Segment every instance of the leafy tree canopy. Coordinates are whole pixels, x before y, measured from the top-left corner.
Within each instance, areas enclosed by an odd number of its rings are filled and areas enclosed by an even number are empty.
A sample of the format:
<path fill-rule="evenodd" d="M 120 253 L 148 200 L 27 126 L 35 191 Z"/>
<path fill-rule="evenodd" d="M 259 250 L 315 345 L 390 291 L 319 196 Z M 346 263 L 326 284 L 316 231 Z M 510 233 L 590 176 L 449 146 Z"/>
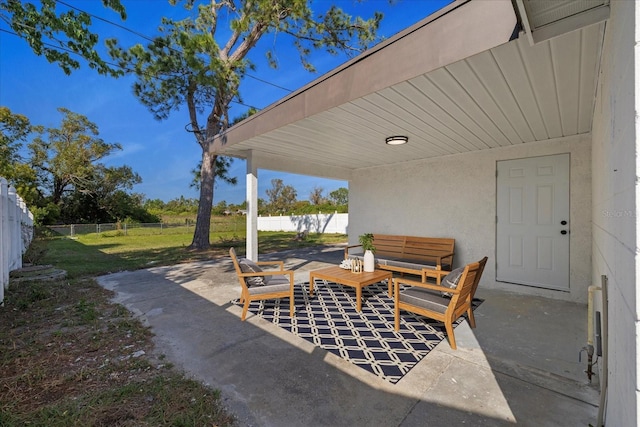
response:
<path fill-rule="evenodd" d="M 95 69 L 98 73 L 115 77 L 123 75 L 123 71 L 111 65 L 101 58 L 96 49 L 100 37 L 91 31 L 92 19 L 90 14 L 75 8 L 62 13 L 58 12 L 56 8 L 58 1 L 54 0 L 41 0 L 37 3 L 17 0 L 0 0 L 0 18 L 10 26 L 14 33 L 26 41 L 36 55 L 44 56 L 50 63 L 57 63 L 68 76 L 74 70 L 80 68 L 80 62 L 76 59 L 75 55 L 82 57 L 87 61 L 89 67 Z M 119 0 L 101 0 L 104 6 L 117 12 L 122 20 L 126 19 L 125 9 Z"/>
<path fill-rule="evenodd" d="M 39 186 L 47 191 L 52 198 L 53 204 L 59 204 L 65 191 L 76 190 L 91 192 L 91 187 L 96 185 L 98 163 L 97 162 L 121 147 L 119 143 L 107 143 L 98 137 L 99 133 L 97 125 L 89 120 L 84 116 L 70 111 L 64 107 L 57 110 L 64 115 L 60 128 L 39 129 L 39 136 L 34 138 L 28 146 L 31 154 L 31 161 L 38 174 Z M 136 175 L 133 179 L 140 180 Z"/>
<path fill-rule="evenodd" d="M 341 187 L 329 193 L 329 198 L 333 204 L 338 205 L 348 205 L 348 189 L 343 187 Z"/>
<path fill-rule="evenodd" d="M 247 56 L 264 35 L 270 33 L 290 36 L 304 67 L 313 70 L 309 57 L 313 50 L 324 49 L 330 53 L 346 52 L 349 56 L 358 53 L 374 43 L 382 15 L 378 12 L 369 20 L 350 16 L 337 7 L 332 5 L 326 12 L 315 16 L 307 0 L 210 0 L 206 1 L 186 0 L 169 0 L 174 5 L 179 3 L 197 13 L 182 20 L 163 19 L 159 28 L 160 35 L 147 45 L 137 45 L 124 49 L 113 39 L 107 41 L 110 54 L 122 68 L 135 75 L 134 93 L 157 119 L 166 119 L 171 113 L 186 106 L 189 117 L 188 129 L 202 149 L 199 207 L 193 241 L 191 247 L 205 250 L 209 245 L 210 220 L 213 203 L 213 192 L 218 158 L 210 152 L 215 137 L 226 129 L 230 123 L 228 114 L 230 103 L 235 100 L 241 102 L 240 85 L 248 70 L 255 68 Z M 272 66 L 277 66 L 277 61 L 270 49 L 264 53 Z M 228 23 L 228 28 L 218 29 Z"/>
<path fill-rule="evenodd" d="M 17 191 L 28 206 L 34 206 L 39 196 L 37 188 L 37 179 L 35 170 L 21 158 L 19 152 L 29 135 L 35 130 L 40 129 L 40 127 L 32 126 L 29 119 L 25 116 L 20 114 L 14 114 L 8 107 L 0 106 L 0 176 L 4 177 Z"/>
<path fill-rule="evenodd" d="M 269 213 L 280 214 L 284 214 L 291 211 L 297 199 L 297 193 L 294 187 L 290 185 L 285 185 L 281 179 L 271 179 L 272 188 L 265 190 L 268 197 L 268 208 Z"/>
<path fill-rule="evenodd" d="M 129 220 L 148 222 L 158 222 L 158 218 L 151 215 L 142 207 L 143 196 L 130 193 L 134 185 L 141 182 L 141 177 L 128 166 L 108 167 L 100 161 L 121 147 L 116 143 L 107 143 L 100 138 L 97 126 L 84 116 L 63 108 L 57 109 L 64 115 L 60 127 L 47 128 L 31 125 L 28 117 L 12 113 L 7 107 L 0 107 L 0 147 L 2 151 L 0 175 L 8 179 L 25 201 L 34 215 L 37 224 L 47 224 L 60 221 L 68 223 L 97 222 L 109 222 Z M 17 154 L 26 143 L 28 148 L 28 158 L 24 159 Z"/>

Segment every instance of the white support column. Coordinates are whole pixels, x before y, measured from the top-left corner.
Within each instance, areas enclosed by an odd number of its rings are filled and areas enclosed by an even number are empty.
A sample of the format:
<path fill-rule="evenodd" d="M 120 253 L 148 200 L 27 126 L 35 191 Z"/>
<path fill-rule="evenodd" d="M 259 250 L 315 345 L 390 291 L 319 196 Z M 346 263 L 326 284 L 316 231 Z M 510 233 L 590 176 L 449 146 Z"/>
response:
<path fill-rule="evenodd" d="M 257 261 L 258 257 L 258 235 L 257 228 L 258 206 L 258 180 L 257 167 L 253 159 L 251 151 L 246 159 L 246 198 L 247 204 L 246 227 L 246 257 L 251 260 Z"/>

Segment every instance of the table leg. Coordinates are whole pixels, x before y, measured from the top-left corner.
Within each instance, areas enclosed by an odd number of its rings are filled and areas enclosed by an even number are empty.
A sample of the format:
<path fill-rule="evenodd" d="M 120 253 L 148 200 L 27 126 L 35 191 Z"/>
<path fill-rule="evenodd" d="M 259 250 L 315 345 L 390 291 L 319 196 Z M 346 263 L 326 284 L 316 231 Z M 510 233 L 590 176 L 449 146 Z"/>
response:
<path fill-rule="evenodd" d="M 360 312 L 361 311 L 362 301 L 361 297 L 362 293 L 362 286 L 356 286 L 356 307 L 358 312 Z"/>
<path fill-rule="evenodd" d="M 314 273 L 310 273 L 310 286 L 309 290 L 310 296 L 313 296 L 313 292 L 314 286 L 315 278 L 313 274 Z"/>
<path fill-rule="evenodd" d="M 392 295 L 392 274 L 387 278 L 388 284 L 388 294 L 391 299 Z"/>

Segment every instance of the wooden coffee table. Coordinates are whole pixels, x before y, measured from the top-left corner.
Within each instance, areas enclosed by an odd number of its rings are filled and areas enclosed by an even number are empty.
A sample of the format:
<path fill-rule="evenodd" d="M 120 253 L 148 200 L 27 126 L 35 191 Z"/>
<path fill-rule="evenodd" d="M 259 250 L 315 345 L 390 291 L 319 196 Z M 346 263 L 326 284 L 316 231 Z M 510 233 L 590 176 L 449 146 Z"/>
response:
<path fill-rule="evenodd" d="M 389 297 L 392 297 L 392 272 L 383 270 L 374 270 L 374 272 L 369 272 L 353 273 L 349 270 L 336 266 L 310 271 L 310 294 L 312 297 L 313 293 L 315 279 L 325 280 L 356 288 L 356 299 L 357 311 L 361 311 L 362 299 L 362 288 L 369 285 L 380 282 L 384 280 L 388 280 L 388 289 Z"/>

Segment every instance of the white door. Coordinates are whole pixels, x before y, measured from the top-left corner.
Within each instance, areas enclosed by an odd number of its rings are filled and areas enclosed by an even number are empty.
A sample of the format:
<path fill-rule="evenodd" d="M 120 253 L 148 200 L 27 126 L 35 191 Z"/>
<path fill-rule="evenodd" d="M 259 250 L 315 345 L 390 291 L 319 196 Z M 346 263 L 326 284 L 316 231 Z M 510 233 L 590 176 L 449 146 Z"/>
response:
<path fill-rule="evenodd" d="M 556 155 L 497 162 L 497 255 L 496 280 L 506 282 L 563 290 L 569 290 L 569 246 L 570 242 L 569 205 L 569 171 L 570 159 L 569 154 Z"/>

